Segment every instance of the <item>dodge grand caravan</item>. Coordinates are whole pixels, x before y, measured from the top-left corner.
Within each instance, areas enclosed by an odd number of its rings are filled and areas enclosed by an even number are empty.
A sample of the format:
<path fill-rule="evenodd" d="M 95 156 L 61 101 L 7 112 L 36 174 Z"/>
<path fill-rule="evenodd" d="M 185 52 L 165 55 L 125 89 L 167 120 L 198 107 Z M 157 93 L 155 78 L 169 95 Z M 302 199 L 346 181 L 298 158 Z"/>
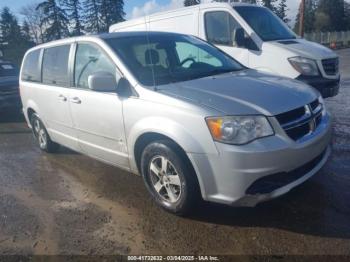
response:
<path fill-rule="evenodd" d="M 48 152 L 55 152 L 62 145 L 108 163 L 141 175 L 149 192 L 157 203 L 170 212 L 183 214 L 190 210 L 199 199 L 232 205 L 254 206 L 260 202 L 282 195 L 314 175 L 325 163 L 330 154 L 331 119 L 319 92 L 298 81 L 264 74 L 246 68 L 210 44 L 191 36 L 170 33 L 152 32 L 132 32 L 80 37 L 45 44 L 29 50 L 25 56 L 21 71 L 20 87 L 24 113 L 40 148 Z"/>
<path fill-rule="evenodd" d="M 209 3 L 153 14 L 149 16 L 131 20 L 111 26 L 110 32 L 133 31 L 143 30 L 172 32 L 193 35 L 201 38 L 215 45 L 245 66 L 254 69 L 303 81 L 319 90 L 324 98 L 332 97 L 338 94 L 340 78 L 339 69 L 339 58 L 333 51 L 321 45 L 299 38 L 288 28 L 286 24 L 267 8 L 255 5 L 238 3 Z"/>

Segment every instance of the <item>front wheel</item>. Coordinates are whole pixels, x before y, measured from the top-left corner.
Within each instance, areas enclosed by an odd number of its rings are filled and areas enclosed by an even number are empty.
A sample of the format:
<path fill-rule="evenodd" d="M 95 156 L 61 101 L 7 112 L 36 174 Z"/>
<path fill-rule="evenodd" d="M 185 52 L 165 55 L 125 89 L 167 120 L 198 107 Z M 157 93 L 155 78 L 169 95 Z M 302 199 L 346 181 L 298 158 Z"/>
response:
<path fill-rule="evenodd" d="M 59 145 L 51 140 L 47 131 L 44 125 L 40 119 L 37 114 L 33 114 L 31 118 L 31 121 L 32 129 L 34 137 L 38 144 L 41 150 L 42 150 L 49 153 L 55 153 L 59 149 Z"/>
<path fill-rule="evenodd" d="M 185 215 L 194 209 L 200 197 L 198 184 L 194 170 L 184 154 L 173 142 L 166 140 L 160 140 L 147 145 L 142 154 L 141 163 L 142 175 L 147 188 L 158 205 L 170 212 L 180 215 Z"/>

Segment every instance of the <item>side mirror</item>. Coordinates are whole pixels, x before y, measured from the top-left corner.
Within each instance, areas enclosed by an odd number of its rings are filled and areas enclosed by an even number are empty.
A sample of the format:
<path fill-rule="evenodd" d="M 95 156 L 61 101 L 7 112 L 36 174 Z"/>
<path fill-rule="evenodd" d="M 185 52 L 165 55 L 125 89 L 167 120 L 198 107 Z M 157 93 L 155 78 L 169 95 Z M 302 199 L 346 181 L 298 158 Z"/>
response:
<path fill-rule="evenodd" d="M 115 92 L 117 86 L 116 77 L 112 74 L 108 72 L 98 72 L 93 74 L 88 77 L 88 85 L 90 90 L 101 92 Z"/>
<path fill-rule="evenodd" d="M 238 28 L 237 30 L 236 28 L 235 37 L 235 41 L 238 47 L 245 47 L 246 45 L 245 32 L 243 28 Z"/>
<path fill-rule="evenodd" d="M 121 97 L 129 97 L 135 95 L 135 92 L 134 92 L 132 87 L 130 83 L 125 77 L 121 77 L 118 82 L 117 87 L 117 94 Z"/>

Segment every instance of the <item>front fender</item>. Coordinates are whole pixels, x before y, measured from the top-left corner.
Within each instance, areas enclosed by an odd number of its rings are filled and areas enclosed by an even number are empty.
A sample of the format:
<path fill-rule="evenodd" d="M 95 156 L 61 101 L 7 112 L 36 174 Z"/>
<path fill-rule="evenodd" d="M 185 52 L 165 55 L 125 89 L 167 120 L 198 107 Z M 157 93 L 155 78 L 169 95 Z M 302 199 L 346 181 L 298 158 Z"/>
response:
<path fill-rule="evenodd" d="M 213 153 L 217 154 L 217 150 L 208 130 L 206 137 L 203 137 L 203 132 L 200 131 L 201 135 L 196 136 L 196 132 L 191 129 L 191 128 L 181 125 L 177 122 L 168 118 L 162 117 L 147 117 L 135 123 L 127 132 L 128 150 L 130 153 L 130 165 L 133 170 L 137 170 L 137 167 L 134 154 L 135 145 L 138 138 L 147 133 L 156 133 L 168 137 L 174 141 L 187 153 L 196 153 L 200 154 L 207 153 Z M 202 128 L 197 126 L 196 126 L 196 128 Z M 203 127 L 207 129 L 206 125 Z"/>

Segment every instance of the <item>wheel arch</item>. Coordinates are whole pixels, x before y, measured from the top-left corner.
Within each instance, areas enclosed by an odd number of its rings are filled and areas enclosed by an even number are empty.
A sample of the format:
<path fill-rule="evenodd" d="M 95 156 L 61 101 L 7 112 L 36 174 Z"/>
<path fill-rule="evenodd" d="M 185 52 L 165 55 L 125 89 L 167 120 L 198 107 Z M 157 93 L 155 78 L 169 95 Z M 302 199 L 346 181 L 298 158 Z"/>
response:
<path fill-rule="evenodd" d="M 133 153 L 137 168 L 140 174 L 141 170 L 140 166 L 142 153 L 146 146 L 155 141 L 162 140 L 166 140 L 170 141 L 176 145 L 177 149 L 181 154 L 182 155 L 187 157 L 188 160 L 188 158 L 184 149 L 173 139 L 163 134 L 155 132 L 146 132 L 139 136 L 135 142 L 134 147 Z"/>
<path fill-rule="evenodd" d="M 139 174 L 141 174 L 141 159 L 142 153 L 146 146 L 155 141 L 162 140 L 167 140 L 172 142 L 176 148 L 175 149 L 179 154 L 179 155 L 192 171 L 195 176 L 195 178 L 199 188 L 202 195 L 202 197 L 204 193 L 203 182 L 195 167 L 194 163 L 192 161 L 188 156 L 184 148 L 176 141 L 170 137 L 166 135 L 160 133 L 154 132 L 146 132 L 144 133 L 138 137 L 135 143 L 133 154 L 134 156 L 134 160 Z"/>
<path fill-rule="evenodd" d="M 36 103 L 33 103 L 35 102 L 31 100 L 29 101 L 28 102 L 24 111 L 25 113 L 25 117 L 29 126 L 30 128 L 31 126 L 31 118 L 34 113 L 38 114 L 40 116 L 39 108 L 37 107 Z"/>

